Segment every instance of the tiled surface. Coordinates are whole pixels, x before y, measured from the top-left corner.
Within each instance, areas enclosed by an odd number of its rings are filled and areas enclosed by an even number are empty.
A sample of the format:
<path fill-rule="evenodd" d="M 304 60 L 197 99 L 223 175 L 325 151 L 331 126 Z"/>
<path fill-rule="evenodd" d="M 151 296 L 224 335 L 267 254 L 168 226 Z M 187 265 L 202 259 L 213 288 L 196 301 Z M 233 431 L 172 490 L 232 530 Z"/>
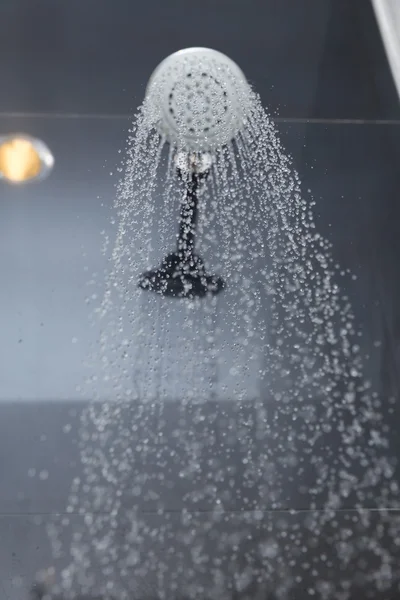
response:
<path fill-rule="evenodd" d="M 2 127 L 28 130 L 48 141 L 58 157 L 57 170 L 40 188 L 4 189 L 3 282 L 7 291 L 1 298 L 15 305 L 23 298 L 36 312 L 7 311 L 8 318 L 2 329 L 10 335 L 3 347 L 2 371 L 11 393 L 22 383 L 17 398 L 28 389 L 31 403 L 0 404 L 0 444 L 1 470 L 0 505 L 5 531 L 1 544 L 4 598 L 20 598 L 18 584 L 29 585 L 36 569 L 53 563 L 43 527 L 32 526 L 32 520 L 46 520 L 50 513 L 65 513 L 72 478 L 81 473 L 75 441 L 81 406 L 61 400 L 72 394 L 78 378 L 84 378 L 83 359 L 91 341 L 84 287 L 86 275 L 80 255 L 84 252 L 89 272 L 100 270 L 98 229 L 108 226 L 115 176 L 109 176 L 119 148 L 123 148 L 127 122 L 123 120 L 20 119 L 3 121 Z M 209 406 L 203 412 L 204 420 L 193 427 L 193 414 L 185 413 L 187 436 L 173 437 L 179 405 L 171 403 L 155 414 L 130 413 L 131 422 L 141 425 L 132 438 L 132 448 L 136 448 L 131 476 L 122 483 L 123 501 L 126 508 L 139 501 L 143 519 L 159 519 L 153 513 L 161 506 L 167 510 L 167 541 L 160 545 L 154 541 L 153 551 L 163 554 L 166 543 L 172 554 L 170 573 L 176 573 L 178 561 L 192 560 L 183 549 L 171 550 L 180 539 L 181 509 L 199 510 L 195 534 L 201 537 L 208 528 L 201 521 L 223 507 L 226 530 L 234 536 L 242 531 L 246 511 L 269 510 L 268 525 L 255 525 L 253 537 L 267 535 L 268 540 L 281 521 L 274 514 L 281 509 L 307 511 L 313 506 L 324 507 L 326 490 L 315 490 L 315 470 L 301 444 L 296 447 L 296 464 L 284 460 L 288 457 L 287 432 L 293 428 L 282 415 L 268 434 L 268 465 L 264 465 L 265 449 L 257 441 L 253 407 Z M 342 282 L 352 299 L 357 318 L 364 333 L 364 352 L 371 355 L 367 371 L 376 388 L 384 390 L 383 407 L 392 445 L 383 455 L 397 454 L 399 413 L 388 414 L 387 394 L 394 394 L 393 383 L 388 384 L 387 365 L 389 356 L 396 373 L 395 336 L 397 286 L 394 256 L 398 237 L 396 213 L 398 178 L 396 167 L 399 128 L 385 125 L 330 125 L 280 123 L 280 136 L 300 173 L 304 190 L 310 189 L 317 202 L 316 210 L 319 229 L 331 239 L 337 258 L 358 277 Z M 312 541 L 297 524 L 293 532 L 305 541 L 306 551 L 322 557 L 325 537 Z M 342 569 L 334 559 L 327 575 L 320 564 L 316 570 L 321 581 L 347 581 Z M 341 451 L 335 435 L 323 437 L 320 449 L 328 463 Z M 41 343 L 44 354 L 55 357 L 57 372 L 33 360 Z M 283 564 L 309 578 L 309 586 L 316 585 L 312 569 L 292 564 L 284 552 Z M 36 320 L 54 333 L 63 321 L 68 324 L 65 334 L 49 339 L 41 331 Z M 15 278 L 15 270 L 6 270 L 10 264 L 23 266 L 29 256 L 29 276 Z M 156 431 L 161 434 L 145 455 L 141 450 L 141 440 Z M 251 541 L 240 561 L 251 565 L 258 546 Z M 193 577 L 197 585 L 205 585 L 204 567 L 195 567 Z M 372 488 L 364 505 L 372 507 L 380 503 Z M 18 329 L 26 333 L 13 352 L 13 336 Z M 57 233 L 57 244 L 43 225 L 50 220 Z M 141 496 L 132 498 L 132 479 L 140 482 Z M 398 551 L 384 536 L 382 543 L 395 559 Z M 193 457 L 188 442 L 200 442 L 200 456 Z M 209 476 L 219 463 L 223 475 L 220 482 Z M 63 354 L 75 334 L 80 344 Z M 179 590 L 190 584 L 181 573 L 178 577 Z M 57 398 L 44 404 L 37 399 L 44 388 L 48 399 Z M 76 249 L 76 258 L 65 262 L 71 246 Z M 47 285 L 53 289 L 52 303 L 48 306 Z M 20 352 L 27 341 L 36 351 Z M 227 574 L 235 568 L 229 562 L 221 569 Z M 345 502 L 347 509 L 355 505 L 351 495 Z M 341 513 L 339 519 L 351 519 L 354 513 Z M 151 590 L 151 584 L 143 582 L 144 590 Z M 373 343 L 382 339 L 383 347 Z"/>
<path fill-rule="evenodd" d="M 369 2 L 363 0 L 239 1 L 202 2 L 182 11 L 182 2 L 150 0 L 138 6 L 129 1 L 91 0 L 56 3 L 49 0 L 5 0 L 0 7 L 0 69 L 2 76 L 0 112 L 61 113 L 61 118 L 0 117 L 0 131 L 22 130 L 45 139 L 57 156 L 53 176 L 41 185 L 18 189 L 2 188 L 0 242 L 2 336 L 0 352 L 0 600 L 23 600 L 38 570 L 54 564 L 45 527 L 56 513 L 65 513 L 72 478 L 82 473 L 76 441 L 82 405 L 70 401 L 85 372 L 83 361 L 98 332 L 88 327 L 87 275 L 106 266 L 100 257 L 101 229 L 113 234 L 110 218 L 119 149 L 125 147 L 127 119 L 94 117 L 133 112 L 141 101 L 150 72 L 164 56 L 179 48 L 197 45 L 216 47 L 238 62 L 273 114 L 291 119 L 329 119 L 323 123 L 280 122 L 278 131 L 301 176 L 304 191 L 310 189 L 315 199 L 318 229 L 331 240 L 336 258 L 355 275 L 342 281 L 363 332 L 362 352 L 366 355 L 366 373 L 383 398 L 381 408 L 391 445 L 382 456 L 398 455 L 399 410 L 389 413 L 388 396 L 399 397 L 400 331 L 398 260 L 400 233 L 398 201 L 400 126 L 339 124 L 340 119 L 400 119 L 400 110 Z M 324 506 L 326 491 L 314 492 L 315 474 L 304 447 L 297 443 L 295 461 L 288 461 L 288 430 L 301 434 L 282 414 L 269 432 L 267 466 L 264 447 L 257 440 L 257 421 L 252 404 L 205 407 L 200 422 L 189 410 L 185 415 L 187 436 L 173 436 L 179 409 L 177 402 L 156 409 L 133 407 L 125 422 L 141 425 L 132 436 L 134 470 L 121 484 L 125 509 L 131 507 L 133 479 L 140 489 L 139 504 L 144 535 L 139 562 L 146 566 L 146 578 L 134 578 L 141 590 L 133 598 L 155 597 L 160 564 L 167 565 L 161 587 L 171 597 L 187 597 L 192 585 L 211 596 L 211 571 L 223 572 L 219 597 L 262 598 L 294 577 L 294 598 L 312 597 L 358 579 L 357 571 L 372 575 L 381 588 L 369 583 L 345 598 L 394 600 L 399 594 L 399 574 L 388 569 L 388 557 L 400 564 L 397 511 L 384 518 L 373 510 L 364 525 L 354 510 L 354 497 L 347 498 L 343 511 L 331 514 L 324 527 L 317 527 L 321 513 L 309 509 Z M 328 463 L 342 451 L 335 433 L 323 436 L 318 449 Z M 63 549 L 68 553 L 70 535 L 82 529 L 81 518 L 72 514 L 63 539 Z M 365 504 L 373 508 L 381 502 L 373 487 Z M 62 113 L 88 113 L 91 119 L 62 118 Z M 194 457 L 188 449 L 193 441 L 199 442 L 200 455 Z M 210 558 L 203 564 L 192 552 L 195 548 Z M 124 534 L 126 516 L 123 510 L 117 536 Z M 219 466 L 223 473 L 219 482 L 209 474 Z M 55 564 L 58 573 L 68 562 L 66 556 Z M 157 431 L 157 442 L 149 445 L 146 438 Z M 167 512 L 163 515 L 154 514 L 161 505 Z M 346 564 L 346 552 L 356 550 Z M 397 470 L 391 479 L 400 482 Z M 241 591 L 232 595 L 232 585 Z"/>
<path fill-rule="evenodd" d="M 30 514 L 65 510 L 70 480 L 80 472 L 76 444 L 78 416 L 82 406 L 67 401 L 86 374 L 84 360 L 96 333 L 89 327 L 85 285 L 88 272 L 102 271 L 99 229 L 107 226 L 113 195 L 111 167 L 104 168 L 105 157 L 110 163 L 123 145 L 127 122 L 120 120 L 19 119 L 6 122 L 14 128 L 28 128 L 54 146 L 60 166 L 43 186 L 16 190 L 5 188 L 1 262 L 3 275 L 3 313 L 9 315 L 3 325 L 2 366 L 2 399 L 28 399 L 29 404 L 0 404 L 0 452 L 3 484 L 0 489 L 0 512 Z M 395 167 L 399 144 L 399 127 L 384 126 L 279 124 L 282 141 L 301 175 L 305 192 L 310 189 L 317 203 L 316 210 L 319 230 L 330 238 L 338 261 L 353 272 L 357 279 L 345 278 L 342 285 L 351 298 L 358 323 L 363 332 L 362 349 L 366 357 L 366 373 L 377 391 L 383 392 L 381 407 L 392 444 L 387 454 L 397 454 L 398 409 L 389 415 L 388 395 L 394 393 L 393 383 L 387 380 L 388 356 L 393 363 L 392 372 L 396 372 L 395 338 L 392 334 L 397 315 L 395 300 L 398 295 L 393 257 L 399 225 L 395 218 L 399 175 Z M 134 462 L 137 477 L 148 475 L 140 501 L 142 508 L 153 510 L 160 504 L 170 511 L 185 506 L 202 510 L 213 509 L 217 496 L 226 510 L 278 508 L 304 509 L 325 504 L 326 492 L 315 487 L 315 467 L 307 459 L 307 448 L 299 442 L 294 451 L 298 462 L 283 468 L 282 463 L 290 450 L 284 441 L 290 431 L 298 432 L 287 417 L 274 420 L 274 407 L 267 401 L 273 426 L 268 433 L 268 450 L 254 440 L 257 417 L 251 404 L 241 408 L 207 405 L 196 428 L 193 414 L 185 414 L 187 436 L 173 437 L 179 412 L 178 403 L 166 405 L 162 414 L 142 416 L 134 411 L 126 418 L 148 425 L 132 437 L 132 449 L 139 445 L 138 435 L 157 430 L 161 435 L 156 444 L 150 444 L 145 461 L 139 451 Z M 334 434 L 322 438 L 320 449 L 329 465 L 343 449 Z M 190 439 L 200 443 L 199 470 L 189 477 L 179 474 L 195 462 L 188 449 Z M 228 476 L 220 484 L 209 478 L 217 463 Z M 365 505 L 378 505 L 372 489 Z M 130 503 L 130 482 L 126 482 L 126 503 Z M 40 356 L 55 358 L 51 368 Z M 145 485 L 159 496 L 146 497 Z M 15 265 L 29 276 L 15 276 Z M 71 262 L 69 248 L 75 248 L 76 256 Z M 48 479 L 40 480 L 42 471 L 48 472 Z M 162 483 L 158 480 L 164 470 L 167 475 Z M 227 434 L 229 423 L 233 426 L 231 438 Z M 350 497 L 345 504 L 353 507 L 354 499 Z M 63 183 L 73 173 L 70 186 Z M 71 424 L 72 434 L 62 432 Z M 260 466 L 268 457 L 268 469 Z M 43 229 L 43 222 L 53 224 Z M 318 416 L 318 399 L 314 404 Z M 213 436 L 205 439 L 206 431 Z"/>
<path fill-rule="evenodd" d="M 125 579 L 124 588 L 130 586 L 132 598 L 158 598 L 162 592 L 173 598 L 196 598 L 201 591 L 201 597 L 229 599 L 279 598 L 279 592 L 287 587 L 292 588 L 288 598 L 323 597 L 394 600 L 399 592 L 399 547 L 393 541 L 400 526 L 398 513 L 383 517 L 376 513 L 365 513 L 362 517 L 353 512 L 332 513 L 324 525 L 321 513 L 277 513 L 219 514 L 187 513 L 184 519 L 177 513 L 162 516 L 150 514 L 141 517 L 137 526 L 137 535 L 141 541 L 138 550 L 139 562 L 146 569 L 131 567 L 129 576 Z M 72 536 L 81 533 L 84 541 L 88 541 L 88 533 L 79 516 L 71 515 L 62 528 L 59 538 L 62 557 L 55 560 L 51 555 L 48 528 L 55 521 L 49 517 L 0 516 L 0 565 L 1 597 L 7 600 L 28 599 L 28 591 L 40 570 L 55 566 L 57 574 L 70 564 L 69 554 Z M 121 572 L 104 576 L 92 555 L 89 573 L 96 574 L 96 583 L 92 594 L 107 582 L 113 582 L 116 591 L 121 581 Z M 122 547 L 126 530 L 121 517 L 116 535 Z M 340 590 L 348 587 L 349 595 L 339 595 Z"/>
<path fill-rule="evenodd" d="M 375 17 L 370 2 L 359 0 L 352 2 L 334 1 L 330 3 L 330 10 L 323 46 L 320 56 L 319 68 L 313 107 L 309 114 L 315 117 L 366 119 L 387 118 L 399 118 L 399 103 L 397 95 L 394 91 L 391 75 L 387 67 L 387 60 L 376 25 Z"/>
<path fill-rule="evenodd" d="M 76 387 L 84 383 L 83 369 L 90 350 L 90 343 L 95 341 L 98 331 L 90 326 L 89 318 L 92 310 L 89 297 L 98 291 L 95 286 L 87 285 L 96 272 L 100 279 L 107 263 L 101 252 L 104 241 L 103 230 L 113 236 L 114 229 L 110 221 L 110 208 L 115 194 L 114 185 L 116 178 L 109 175 L 118 164 L 118 150 L 124 147 L 128 122 L 33 119 L 4 119 L 0 120 L 0 131 L 27 131 L 46 140 L 57 158 L 54 170 L 50 178 L 37 186 L 15 188 L 2 186 L 1 218 L 0 265 L 5 284 L 0 290 L 0 303 L 2 314 L 7 316 L 2 323 L 2 343 L 0 347 L 0 397 L 31 399 L 76 398 Z M 23 378 L 17 370 L 23 368 Z"/>
<path fill-rule="evenodd" d="M 105 113 L 131 113 L 141 101 L 148 77 L 160 60 L 175 50 L 191 46 L 204 46 L 223 51 L 237 61 L 275 115 L 292 117 L 359 118 L 375 119 L 400 117 L 399 107 L 370 5 L 367 0 L 298 0 L 264 0 L 221 0 L 217 4 L 211 0 L 193 4 L 189 13 L 181 0 L 149 0 L 138 5 L 127 0 L 91 0 L 54 3 L 50 0 L 6 0 L 0 7 L 0 68 L 2 75 L 1 111 Z"/>
<path fill-rule="evenodd" d="M 2 313 L 8 315 L 2 324 L 3 343 L 0 347 L 1 399 L 43 400 L 56 398 L 66 400 L 76 398 L 76 386 L 83 384 L 87 372 L 84 362 L 99 331 L 88 323 L 93 305 L 87 303 L 93 290 L 87 283 L 93 273 L 101 274 L 108 265 L 101 251 L 104 230 L 113 239 L 115 227 L 111 222 L 112 206 L 118 174 L 118 149 L 124 148 L 128 121 L 121 119 L 2 119 L 0 123 L 2 129 L 27 130 L 47 140 L 58 158 L 53 175 L 41 185 L 22 188 L 2 188 L 0 262 L 3 282 L 0 300 Z M 279 123 L 279 131 L 284 145 L 301 177 L 306 198 L 310 189 L 316 203 L 315 210 L 319 231 L 331 240 L 335 257 L 345 269 L 350 269 L 354 277 L 343 278 L 341 285 L 351 298 L 358 324 L 363 331 L 363 352 L 371 356 L 366 369 L 378 392 L 381 384 L 382 353 L 379 345 L 384 331 L 394 331 L 399 295 L 396 257 L 399 224 L 396 216 L 399 179 L 397 165 L 400 143 L 400 127 L 384 125 L 338 125 Z"/>
<path fill-rule="evenodd" d="M 111 435 L 108 443 L 100 446 L 99 441 L 88 441 L 85 459 L 92 460 L 101 447 L 102 457 L 99 466 L 89 470 L 89 475 L 96 474 L 95 482 L 112 491 L 114 484 L 106 479 L 104 468 L 117 479 L 123 506 L 128 509 L 134 505 L 141 511 L 200 511 L 295 510 L 323 509 L 326 504 L 338 501 L 343 508 L 354 508 L 360 504 L 367 508 L 400 507 L 399 489 L 389 483 L 400 483 L 400 472 L 388 470 L 394 454 L 398 453 L 398 411 L 383 420 L 389 429 L 390 447 L 373 451 L 379 464 L 384 465 L 386 476 L 368 484 L 363 496 L 355 495 L 355 489 L 362 490 L 369 471 L 376 464 L 370 461 L 362 467 L 357 461 L 348 464 L 347 446 L 335 429 L 337 422 L 324 420 L 316 402 L 314 411 L 299 416 L 294 424 L 291 414 L 286 416 L 266 400 L 267 425 L 260 424 L 260 412 L 250 403 L 238 407 L 233 403 L 209 403 L 201 407 L 180 409 L 177 403 L 172 402 L 156 409 L 134 403 L 119 416 L 109 418 L 106 432 Z M 62 513 L 69 510 L 71 483 L 78 476 L 85 483 L 77 442 L 79 418 L 84 410 L 83 404 L 54 403 L 0 404 L 0 447 L 2 484 L 0 494 L 0 513 L 16 515 Z M 125 430 L 125 447 L 130 453 L 125 468 L 123 452 L 114 443 L 121 438 L 122 425 Z M 94 505 L 94 497 L 89 495 L 90 509 L 102 513 L 108 505 L 101 503 Z M 329 487 L 321 483 L 321 468 L 330 470 Z M 355 478 L 347 493 L 343 474 L 344 470 L 347 478 Z M 111 466 L 111 448 L 119 461 Z M 364 444 L 368 444 L 370 432 L 364 431 Z M 326 433 L 318 436 L 317 422 Z"/>
<path fill-rule="evenodd" d="M 67 511 L 73 478 L 82 477 L 81 455 L 79 448 L 81 420 L 85 403 L 64 403 L 59 401 L 43 403 L 0 403 L 0 469 L 2 481 L 0 496 L 0 514 L 25 515 L 63 513 Z M 153 473 L 158 470 L 155 464 L 157 457 L 157 449 L 155 444 L 146 455 L 144 441 L 151 437 L 158 428 L 158 418 L 151 407 L 136 404 L 131 406 L 123 415 L 125 422 L 131 426 L 131 450 L 132 478 L 126 482 L 123 471 L 119 478 L 120 486 L 127 500 L 138 502 L 142 508 L 154 508 L 155 504 L 146 496 L 146 480 L 140 487 L 142 493 L 140 497 L 132 494 L 132 490 L 143 479 L 149 480 L 147 487 L 154 482 Z M 121 421 L 111 418 L 113 435 L 110 444 L 103 449 L 108 459 L 111 446 L 115 443 Z M 99 444 L 89 444 L 89 450 L 99 449 Z M 85 432 L 93 432 L 93 428 L 85 428 Z"/>

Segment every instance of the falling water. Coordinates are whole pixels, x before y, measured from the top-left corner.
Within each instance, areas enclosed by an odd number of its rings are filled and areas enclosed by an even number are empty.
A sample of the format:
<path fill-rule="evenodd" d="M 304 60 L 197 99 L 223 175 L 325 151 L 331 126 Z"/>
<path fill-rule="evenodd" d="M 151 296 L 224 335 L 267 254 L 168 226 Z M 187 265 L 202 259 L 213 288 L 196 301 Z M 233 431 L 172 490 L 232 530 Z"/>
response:
<path fill-rule="evenodd" d="M 302 192 L 300 180 L 280 143 L 277 130 L 256 94 L 249 90 L 246 101 L 246 125 L 233 141 L 216 150 L 211 173 L 201 190 L 198 244 L 210 272 L 221 274 L 226 284 L 221 295 L 198 300 L 167 298 L 138 289 L 139 276 L 168 252 L 174 239 L 183 184 L 174 175 L 174 148 L 156 133 L 154 109 L 146 100 L 138 112 L 130 136 L 115 205 L 118 229 L 102 303 L 95 313 L 103 328 L 92 362 L 92 372 L 88 385 L 94 400 L 83 413 L 81 437 L 82 475 L 73 482 L 67 512 L 81 515 L 83 527 L 67 540 L 70 521 L 58 520 L 49 528 L 56 559 L 68 563 L 54 589 L 67 598 L 77 598 L 79 593 L 100 593 L 102 598 L 129 599 L 142 597 L 231 598 L 236 593 L 252 599 L 257 588 L 283 599 L 297 586 L 316 598 L 348 598 L 354 582 L 385 590 L 399 574 L 399 567 L 387 548 L 400 540 L 400 525 L 389 510 L 399 505 L 393 464 L 389 459 L 382 413 L 387 410 L 364 376 L 356 321 L 344 290 L 347 284 L 333 260 L 330 245 L 316 230 L 312 209 L 314 202 Z M 287 509 L 294 504 L 308 510 L 303 517 Z M 375 557 L 375 569 L 361 561 L 367 554 Z M 353 580 L 336 578 L 339 571 L 354 574 Z"/>

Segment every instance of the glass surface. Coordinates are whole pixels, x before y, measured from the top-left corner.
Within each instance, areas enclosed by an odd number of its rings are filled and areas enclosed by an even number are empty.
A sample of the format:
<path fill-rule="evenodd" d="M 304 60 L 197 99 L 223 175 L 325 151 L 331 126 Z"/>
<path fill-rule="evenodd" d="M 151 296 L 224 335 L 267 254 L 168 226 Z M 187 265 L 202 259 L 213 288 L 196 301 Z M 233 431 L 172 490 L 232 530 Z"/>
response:
<path fill-rule="evenodd" d="M 75 600 L 161 598 L 396 598 L 400 588 L 399 418 L 400 328 L 400 222 L 399 213 L 400 103 L 372 5 L 368 0 L 205 0 L 200 3 L 112 0 L 4 0 L 0 4 L 0 138 L 16 134 L 43 141 L 55 162 L 46 157 L 47 177 L 18 186 L 0 182 L 0 600 L 24 600 L 36 581 L 36 592 L 68 580 L 67 567 L 85 566 L 85 553 L 71 557 L 71 548 L 89 548 L 91 580 L 71 575 Z M 221 51 L 238 64 L 267 111 L 283 152 L 297 172 L 306 208 L 313 211 L 316 232 L 329 242 L 335 281 L 353 309 L 356 350 L 363 362 L 363 384 L 357 388 L 353 414 L 337 407 L 348 400 L 349 387 L 339 369 L 335 382 L 343 396 L 330 397 L 331 378 L 301 393 L 288 372 L 280 372 L 281 388 L 272 395 L 271 364 L 282 343 L 271 318 L 272 294 L 258 295 L 252 283 L 272 271 L 273 256 L 251 256 L 250 239 L 268 250 L 273 218 L 253 221 L 227 202 L 218 177 L 208 179 L 205 195 L 199 194 L 195 241 L 209 272 L 230 281 L 227 264 L 234 264 L 238 277 L 216 299 L 193 305 L 174 299 L 168 306 L 160 296 L 137 292 L 136 269 L 153 269 L 175 248 L 185 181 L 177 181 L 175 163 L 165 147 L 159 156 L 168 178 L 124 179 L 129 157 L 138 168 L 141 159 L 131 151 L 130 130 L 152 72 L 165 57 L 180 49 L 199 46 Z M 143 187 L 124 240 L 126 254 L 119 256 L 122 212 L 139 183 Z M 32 154 L 29 169 L 9 174 L 13 180 L 39 176 L 38 155 Z M 229 238 L 217 213 L 222 204 L 228 211 L 233 233 Z M 241 184 L 230 170 L 226 181 L 232 198 Z M 255 175 L 248 167 L 253 192 L 271 165 Z M 260 208 L 263 198 L 246 196 L 246 207 Z M 304 366 L 316 356 L 316 347 L 301 359 Z M 302 341 L 293 342 L 293 355 L 300 356 Z M 340 338 L 342 330 L 335 321 L 332 335 Z M 316 288 L 308 281 L 307 289 L 314 298 Z M 288 344 L 283 358 L 292 359 Z M 66 588 L 56 597 L 69 598 Z"/>

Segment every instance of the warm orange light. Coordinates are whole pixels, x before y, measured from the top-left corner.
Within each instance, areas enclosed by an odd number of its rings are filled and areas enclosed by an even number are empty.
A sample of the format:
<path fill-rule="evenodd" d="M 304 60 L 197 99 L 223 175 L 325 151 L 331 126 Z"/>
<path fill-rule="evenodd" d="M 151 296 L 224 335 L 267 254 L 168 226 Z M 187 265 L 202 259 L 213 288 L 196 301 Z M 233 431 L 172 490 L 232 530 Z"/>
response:
<path fill-rule="evenodd" d="M 18 134 L 17 136 L 4 138 L 0 141 L 0 177 L 11 183 L 20 183 L 38 178 L 51 169 L 53 162 L 52 156 L 46 147 L 42 142 Z"/>

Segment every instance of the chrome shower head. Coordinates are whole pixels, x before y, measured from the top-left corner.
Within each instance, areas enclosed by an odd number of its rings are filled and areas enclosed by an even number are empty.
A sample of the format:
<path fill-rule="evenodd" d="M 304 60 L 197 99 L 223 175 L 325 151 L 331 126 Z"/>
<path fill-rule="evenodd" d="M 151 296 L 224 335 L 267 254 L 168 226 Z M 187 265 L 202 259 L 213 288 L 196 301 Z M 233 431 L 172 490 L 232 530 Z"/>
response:
<path fill-rule="evenodd" d="M 205 48 L 189 48 L 174 53 L 161 62 L 152 74 L 146 92 L 146 101 L 154 119 L 156 130 L 180 151 L 189 152 L 213 152 L 233 139 L 244 126 L 248 109 L 251 90 L 240 68 L 229 58 L 220 52 Z"/>

